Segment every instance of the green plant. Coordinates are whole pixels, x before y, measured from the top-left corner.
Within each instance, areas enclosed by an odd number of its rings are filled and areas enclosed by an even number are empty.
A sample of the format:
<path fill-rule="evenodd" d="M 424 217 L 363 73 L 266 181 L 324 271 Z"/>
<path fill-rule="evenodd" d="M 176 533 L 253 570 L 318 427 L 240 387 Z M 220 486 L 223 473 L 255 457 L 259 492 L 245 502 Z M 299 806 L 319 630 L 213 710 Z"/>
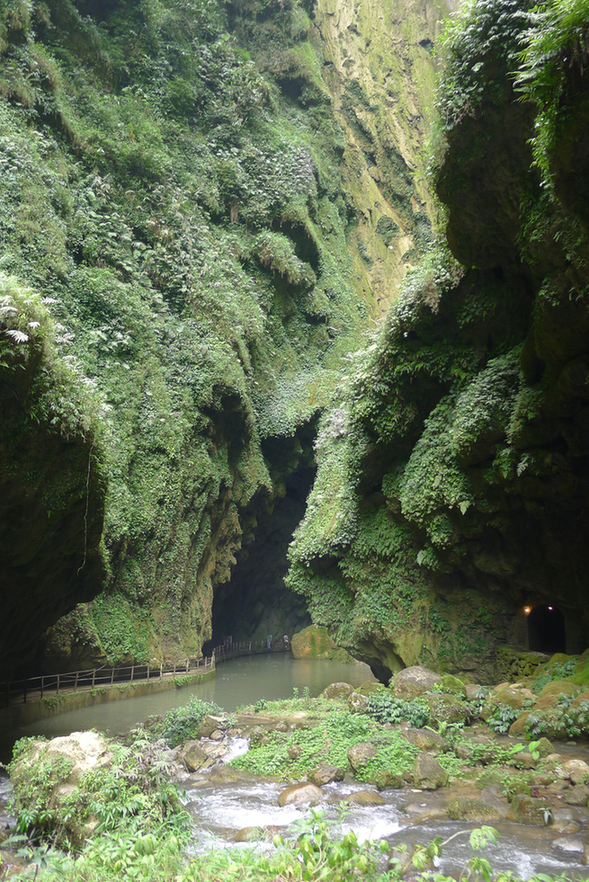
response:
<path fill-rule="evenodd" d="M 365 712 L 371 717 L 381 723 L 399 723 L 403 721 L 408 722 L 412 727 L 420 728 L 427 725 L 430 721 L 430 711 L 425 701 L 417 699 L 406 701 L 396 698 L 392 694 L 380 691 L 369 695 Z"/>
<path fill-rule="evenodd" d="M 193 695 L 187 705 L 169 711 L 165 714 L 163 722 L 157 725 L 154 731 L 163 738 L 170 747 L 174 747 L 190 739 L 198 738 L 198 726 L 206 714 L 217 714 L 222 711 L 215 703 L 203 701 Z"/>
<path fill-rule="evenodd" d="M 511 724 L 518 718 L 520 711 L 507 705 L 499 704 L 493 711 L 487 722 L 489 727 L 498 734 L 505 734 L 508 732 Z"/>
<path fill-rule="evenodd" d="M 267 700 L 262 698 L 261 697 L 256 703 L 254 707 L 255 712 L 257 713 L 262 711 L 267 708 L 268 704 Z"/>

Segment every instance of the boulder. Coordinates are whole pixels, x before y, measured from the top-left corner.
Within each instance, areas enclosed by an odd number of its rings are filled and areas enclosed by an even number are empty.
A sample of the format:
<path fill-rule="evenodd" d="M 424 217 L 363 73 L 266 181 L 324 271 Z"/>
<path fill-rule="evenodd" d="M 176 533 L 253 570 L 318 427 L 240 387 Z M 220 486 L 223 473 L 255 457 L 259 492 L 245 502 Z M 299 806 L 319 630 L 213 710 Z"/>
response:
<path fill-rule="evenodd" d="M 343 781 L 345 774 L 345 770 L 335 766 L 327 764 L 322 764 L 314 770 L 308 775 L 308 780 L 317 786 L 320 787 L 330 783 Z"/>
<path fill-rule="evenodd" d="M 582 760 L 577 759 L 573 759 L 564 763 L 563 765 L 569 779 L 575 785 L 583 783 L 589 779 L 589 765 Z"/>
<path fill-rule="evenodd" d="M 535 752 L 537 752 L 541 758 L 545 759 L 552 755 L 554 751 L 554 747 L 548 738 L 542 736 L 537 743 L 535 748 Z M 589 772 L 589 766 L 588 768 L 588 774 Z"/>
<path fill-rule="evenodd" d="M 268 742 L 268 734 L 266 730 L 261 726 L 256 726 L 249 732 L 250 747 L 253 748 L 261 746 L 265 746 Z"/>
<path fill-rule="evenodd" d="M 365 713 L 367 706 L 369 700 L 367 696 L 356 691 L 353 691 L 348 698 L 348 707 L 351 713 Z"/>
<path fill-rule="evenodd" d="M 371 779 L 379 791 L 388 788 L 398 789 L 403 788 L 406 782 L 402 773 L 393 773 L 386 771 L 380 771 Z"/>
<path fill-rule="evenodd" d="M 468 709 L 464 700 L 458 696 L 440 693 L 440 694 L 431 693 L 425 696 L 425 700 L 429 708 L 432 724 L 449 723 L 460 723 L 465 721 L 468 713 Z"/>
<path fill-rule="evenodd" d="M 435 685 L 436 685 L 436 690 L 460 696 L 466 699 L 467 693 L 465 684 L 458 678 L 451 674 L 443 674 Z"/>
<path fill-rule="evenodd" d="M 365 767 L 371 759 L 373 759 L 377 754 L 377 747 L 373 744 L 369 742 L 364 742 L 350 747 L 347 754 L 350 765 L 354 772 L 357 772 Z"/>
<path fill-rule="evenodd" d="M 326 699 L 333 699 L 348 698 L 354 690 L 350 684 L 343 682 L 337 682 L 329 685 L 320 693 L 319 698 Z"/>
<path fill-rule="evenodd" d="M 331 657 L 338 649 L 335 643 L 329 636 L 327 628 L 319 625 L 311 625 L 292 636 L 291 645 L 291 649 L 292 653 L 295 658 L 307 658 L 326 659 Z"/>
<path fill-rule="evenodd" d="M 413 780 L 416 787 L 427 790 L 433 790 L 445 786 L 448 782 L 448 775 L 438 762 L 433 757 L 426 753 L 420 752 L 416 758 L 413 773 Z"/>
<path fill-rule="evenodd" d="M 363 806 L 384 805 L 385 801 L 381 795 L 371 790 L 360 790 L 349 795 L 345 798 L 344 802 Z"/>
<path fill-rule="evenodd" d="M 393 690 L 395 697 L 410 700 L 430 690 L 440 678 L 440 675 L 419 666 L 411 666 L 397 673 L 390 684 Z"/>
<path fill-rule="evenodd" d="M 211 760 L 203 747 L 197 742 L 187 742 L 183 751 L 179 757 L 183 763 L 187 771 L 191 773 L 198 771 L 207 765 L 211 763 Z"/>
<path fill-rule="evenodd" d="M 417 747 L 422 751 L 435 755 L 446 752 L 450 749 L 449 743 L 439 734 L 429 730 L 424 729 L 408 728 L 400 732 L 401 736 L 407 741 Z"/>
<path fill-rule="evenodd" d="M 583 806 L 587 806 L 589 801 L 589 788 L 582 784 L 576 784 L 566 794 L 565 801 L 568 805 Z"/>
<path fill-rule="evenodd" d="M 83 790 L 86 773 L 108 768 L 112 763 L 112 755 L 107 741 L 100 733 L 89 732 L 76 732 L 49 741 L 33 740 L 24 747 L 11 768 L 11 780 L 14 790 L 14 803 L 17 811 L 30 809 L 33 816 L 45 815 L 43 824 L 48 834 L 53 826 L 57 843 L 65 839 L 77 846 L 81 846 L 94 831 L 98 823 L 97 816 L 79 811 L 84 802 L 76 800 L 78 795 Z M 37 781 L 38 786 L 31 788 L 30 781 Z"/>
<path fill-rule="evenodd" d="M 545 826 L 548 822 L 550 818 L 550 805 L 545 801 L 523 793 L 517 793 L 512 799 L 509 812 L 508 817 L 518 822 L 530 825 Z"/>
<path fill-rule="evenodd" d="M 551 849 L 557 853 L 569 856 L 583 855 L 585 850 L 585 845 L 582 836 L 564 836 L 555 840 L 551 845 Z"/>
<path fill-rule="evenodd" d="M 481 799 L 462 797 L 458 797 L 450 802 L 447 809 L 448 817 L 452 820 L 462 820 L 474 822 L 486 822 L 500 820 L 504 815 L 498 809 Z"/>
<path fill-rule="evenodd" d="M 288 805 L 306 806 L 315 805 L 323 799 L 322 791 L 315 784 L 308 782 L 303 782 L 292 785 L 288 787 L 279 794 L 278 803 L 281 807 Z"/>
<path fill-rule="evenodd" d="M 202 738 L 207 738 L 211 737 L 212 733 L 218 730 L 222 731 L 229 728 L 229 723 L 227 719 L 223 717 L 218 717 L 210 715 L 205 715 L 198 725 L 198 735 Z"/>

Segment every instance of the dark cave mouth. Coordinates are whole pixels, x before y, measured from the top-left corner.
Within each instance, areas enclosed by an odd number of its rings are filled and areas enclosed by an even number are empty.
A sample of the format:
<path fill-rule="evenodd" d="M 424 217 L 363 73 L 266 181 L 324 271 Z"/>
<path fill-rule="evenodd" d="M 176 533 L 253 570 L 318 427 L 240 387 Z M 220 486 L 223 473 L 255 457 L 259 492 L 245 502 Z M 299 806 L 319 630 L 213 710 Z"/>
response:
<path fill-rule="evenodd" d="M 559 608 L 552 604 L 539 604 L 532 607 L 527 615 L 528 637 L 529 650 L 543 652 L 548 654 L 561 653 L 566 653 L 567 639 L 565 617 Z"/>
<path fill-rule="evenodd" d="M 274 499 L 269 513 L 262 505 L 255 514 L 256 526 L 254 539 L 236 554 L 236 562 L 229 581 L 215 588 L 212 611 L 212 640 L 202 648 L 206 655 L 208 648 L 224 644 L 229 637 L 233 642 L 264 639 L 269 635 L 280 640 L 284 634 L 290 635 L 312 623 L 305 599 L 289 590 L 283 582 L 288 569 L 287 552 L 295 530 L 305 513 L 307 499 L 317 473 L 314 464 L 305 464 L 292 471 L 283 481 L 284 493 Z"/>

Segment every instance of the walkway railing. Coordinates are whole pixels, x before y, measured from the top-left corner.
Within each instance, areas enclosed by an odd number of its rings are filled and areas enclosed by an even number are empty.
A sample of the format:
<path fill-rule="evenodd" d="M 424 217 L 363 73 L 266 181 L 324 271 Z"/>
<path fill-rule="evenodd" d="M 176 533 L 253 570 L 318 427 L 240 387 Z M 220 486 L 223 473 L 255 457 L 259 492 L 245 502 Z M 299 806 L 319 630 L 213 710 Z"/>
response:
<path fill-rule="evenodd" d="M 257 641 L 251 641 L 233 642 L 222 644 L 214 648 L 213 655 L 217 664 L 223 661 L 241 656 L 265 653 L 270 652 L 281 652 L 290 650 L 290 643 L 285 644 L 282 640 L 278 641 L 272 641 L 269 646 L 267 640 L 261 640 Z"/>
<path fill-rule="evenodd" d="M 58 694 L 86 689 L 96 689 L 114 685 L 122 685 L 126 683 L 181 676 L 196 672 L 207 672 L 215 669 L 215 654 L 210 658 L 188 658 L 182 661 L 167 665 L 138 664 L 120 667 L 107 667 L 54 674 L 50 674 L 0 683 L 0 693 L 3 697 L 5 706 L 17 702 L 27 702 L 27 697 L 45 697 L 47 693 Z"/>
<path fill-rule="evenodd" d="M 273 642 L 269 647 L 267 640 L 255 641 L 229 642 L 216 647 L 209 658 L 188 658 L 182 661 L 167 665 L 156 665 L 144 664 L 119 667 L 106 667 L 54 674 L 43 675 L 0 683 L 0 699 L 7 708 L 12 703 L 27 702 L 27 698 L 43 698 L 48 694 L 52 695 L 88 689 L 94 689 L 134 682 L 177 677 L 200 672 L 204 673 L 214 670 L 217 664 L 236 657 L 270 652 L 288 651 L 291 646 L 280 641 Z"/>

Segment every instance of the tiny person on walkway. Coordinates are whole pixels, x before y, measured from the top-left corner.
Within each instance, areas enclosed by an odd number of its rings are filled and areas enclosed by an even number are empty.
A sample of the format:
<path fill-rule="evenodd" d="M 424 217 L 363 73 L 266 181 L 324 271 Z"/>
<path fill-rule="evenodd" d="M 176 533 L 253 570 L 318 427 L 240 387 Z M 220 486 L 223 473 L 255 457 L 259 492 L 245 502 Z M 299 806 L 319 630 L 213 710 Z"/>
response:
<path fill-rule="evenodd" d="M 287 634 L 284 634 L 283 639 L 283 643 L 285 648 L 288 649 L 289 647 L 289 638 Z"/>
<path fill-rule="evenodd" d="M 266 639 L 267 641 L 267 648 L 270 649 L 272 648 L 272 635 L 270 634 L 268 634 Z"/>

